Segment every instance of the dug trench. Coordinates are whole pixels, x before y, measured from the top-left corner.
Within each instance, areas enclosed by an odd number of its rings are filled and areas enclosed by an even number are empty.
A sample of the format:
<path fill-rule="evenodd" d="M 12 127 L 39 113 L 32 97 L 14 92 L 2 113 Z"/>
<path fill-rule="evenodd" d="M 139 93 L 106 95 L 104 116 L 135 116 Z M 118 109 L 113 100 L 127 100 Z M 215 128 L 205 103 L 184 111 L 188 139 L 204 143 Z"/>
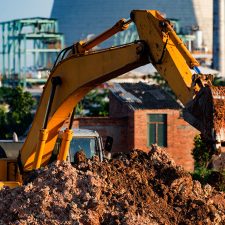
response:
<path fill-rule="evenodd" d="M 184 171 L 182 167 L 176 165 L 163 149 L 153 146 L 151 150 L 147 153 L 137 150 L 126 153 L 118 153 L 112 159 L 99 162 L 98 158 L 86 159 L 82 152 L 78 155 L 76 165 L 72 166 L 67 162 L 57 162 L 53 163 L 47 167 L 35 171 L 36 177 L 33 181 L 25 185 L 11 190 L 6 188 L 0 191 L 0 224 L 48 224 L 100 225 L 109 225 L 122 224 L 126 225 L 165 224 L 225 224 L 225 194 L 217 191 L 209 185 L 202 186 L 198 181 L 193 180 L 190 174 Z"/>

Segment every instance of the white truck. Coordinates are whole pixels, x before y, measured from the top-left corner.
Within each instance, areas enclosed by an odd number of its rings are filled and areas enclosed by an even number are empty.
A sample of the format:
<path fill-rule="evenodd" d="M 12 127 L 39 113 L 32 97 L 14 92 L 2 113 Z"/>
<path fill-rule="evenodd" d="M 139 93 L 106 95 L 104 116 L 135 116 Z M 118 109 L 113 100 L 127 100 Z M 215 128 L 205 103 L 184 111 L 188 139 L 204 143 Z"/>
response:
<path fill-rule="evenodd" d="M 69 161 L 74 164 L 74 157 L 76 153 L 80 151 L 84 151 L 86 158 L 91 158 L 96 155 L 99 157 L 100 161 L 101 161 L 105 158 L 109 158 L 110 153 L 112 148 L 113 139 L 109 136 L 107 136 L 105 143 L 104 145 L 103 142 L 102 138 L 97 131 L 86 129 L 73 129 L 73 137 L 70 144 L 70 148 L 68 157 L 68 161 Z M 62 130 L 59 134 L 56 144 L 53 151 L 53 159 L 56 159 L 57 156 L 60 148 L 62 137 Z"/>
<path fill-rule="evenodd" d="M 112 137 L 107 136 L 104 146 L 102 138 L 97 131 L 85 129 L 73 129 L 73 136 L 72 140 L 70 144 L 70 149 L 68 157 L 68 159 L 72 164 L 74 161 L 74 155 L 79 151 L 83 150 L 87 158 L 91 158 L 95 155 L 97 155 L 101 161 L 105 158 L 109 158 L 110 153 L 112 146 L 113 141 Z M 2 140 L 0 140 L 0 158 L 13 158 L 18 157 L 19 151 L 23 145 L 24 141 Z M 56 144 L 54 148 L 51 160 L 52 161 L 56 160 L 60 148 L 62 137 L 62 131 L 60 131 L 59 134 Z"/>

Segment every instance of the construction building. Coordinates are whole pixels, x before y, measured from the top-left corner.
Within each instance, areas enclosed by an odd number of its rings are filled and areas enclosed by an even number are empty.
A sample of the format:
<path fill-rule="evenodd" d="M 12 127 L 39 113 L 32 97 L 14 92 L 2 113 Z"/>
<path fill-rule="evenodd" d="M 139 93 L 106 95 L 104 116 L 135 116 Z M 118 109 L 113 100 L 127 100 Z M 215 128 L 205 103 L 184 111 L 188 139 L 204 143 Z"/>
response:
<path fill-rule="evenodd" d="M 112 136 L 114 140 L 113 145 L 113 152 L 128 151 L 134 149 L 141 149 L 145 151 L 149 151 L 150 145 L 156 143 L 161 147 L 166 148 L 167 152 L 170 154 L 177 164 L 181 165 L 188 170 L 193 170 L 194 165 L 191 150 L 193 149 L 194 145 L 193 139 L 199 132 L 185 121 L 182 116 L 182 108 L 174 99 L 158 86 L 154 85 L 149 85 L 140 82 L 138 83 L 128 83 L 114 84 L 110 89 L 110 100 L 109 117 L 85 117 L 76 119 L 74 125 L 76 127 L 91 129 L 97 130 L 102 136 Z"/>
<path fill-rule="evenodd" d="M 22 83 L 25 88 L 28 82 L 29 84 L 35 83 L 44 84 L 48 78 L 49 70 L 52 67 L 56 57 L 59 52 L 64 46 L 64 36 L 58 32 L 58 27 L 57 20 L 53 19 L 43 18 L 36 17 L 38 18 L 26 18 L 3 22 L 0 23 L 0 37 L 1 43 L 0 47 L 1 65 L 1 81 L 6 85 L 15 86 Z"/>

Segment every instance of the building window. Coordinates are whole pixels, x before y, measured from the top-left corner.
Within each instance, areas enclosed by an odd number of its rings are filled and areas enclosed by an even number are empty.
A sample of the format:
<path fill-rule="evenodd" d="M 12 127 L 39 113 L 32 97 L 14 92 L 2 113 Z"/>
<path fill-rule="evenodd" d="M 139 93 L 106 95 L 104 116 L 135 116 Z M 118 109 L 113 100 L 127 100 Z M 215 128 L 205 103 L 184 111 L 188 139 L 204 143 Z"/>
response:
<path fill-rule="evenodd" d="M 148 146 L 150 146 L 152 144 L 156 144 L 160 146 L 165 147 L 167 146 L 167 115 L 165 114 L 149 114 L 148 117 Z"/>

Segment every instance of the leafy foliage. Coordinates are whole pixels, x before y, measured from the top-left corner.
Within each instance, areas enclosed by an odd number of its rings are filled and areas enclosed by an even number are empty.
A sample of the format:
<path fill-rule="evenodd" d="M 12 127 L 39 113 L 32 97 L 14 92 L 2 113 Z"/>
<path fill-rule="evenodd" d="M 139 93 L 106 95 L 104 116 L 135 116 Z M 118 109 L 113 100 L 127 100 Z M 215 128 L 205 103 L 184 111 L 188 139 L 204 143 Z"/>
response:
<path fill-rule="evenodd" d="M 32 98 L 31 94 L 27 92 L 24 92 L 22 88 L 20 87 L 15 88 L 1 87 L 0 90 L 0 138 L 3 139 L 7 139 L 12 138 L 13 131 L 14 132 L 16 132 L 19 136 L 23 134 L 30 124 L 32 120 L 32 117 L 31 110 L 34 104 L 34 100 Z"/>
<path fill-rule="evenodd" d="M 195 162 L 195 170 L 192 175 L 194 179 L 198 180 L 203 184 L 209 183 L 210 185 L 214 186 L 217 190 L 224 191 L 225 191 L 225 170 L 223 171 L 216 171 L 212 169 L 209 169 L 209 166 L 211 159 L 213 153 L 212 152 L 204 141 L 201 139 L 200 135 L 197 135 L 194 139 L 194 144 L 195 146 L 192 152 L 193 157 Z"/>
<path fill-rule="evenodd" d="M 223 78 L 219 77 L 215 77 L 213 81 L 213 85 L 218 86 L 225 86 L 225 80 Z"/>
<path fill-rule="evenodd" d="M 77 115 L 88 116 L 108 116 L 109 112 L 109 108 L 108 91 L 107 89 L 95 89 L 91 91 L 81 100 L 76 109 L 76 113 Z"/>
<path fill-rule="evenodd" d="M 195 161 L 195 167 L 196 169 L 203 168 L 207 168 L 210 161 L 212 155 L 211 155 L 209 150 L 206 144 L 206 143 L 203 142 L 200 136 L 201 135 L 196 135 L 194 139 L 194 146 L 195 146 L 193 150 L 192 149 L 192 154 Z"/>

